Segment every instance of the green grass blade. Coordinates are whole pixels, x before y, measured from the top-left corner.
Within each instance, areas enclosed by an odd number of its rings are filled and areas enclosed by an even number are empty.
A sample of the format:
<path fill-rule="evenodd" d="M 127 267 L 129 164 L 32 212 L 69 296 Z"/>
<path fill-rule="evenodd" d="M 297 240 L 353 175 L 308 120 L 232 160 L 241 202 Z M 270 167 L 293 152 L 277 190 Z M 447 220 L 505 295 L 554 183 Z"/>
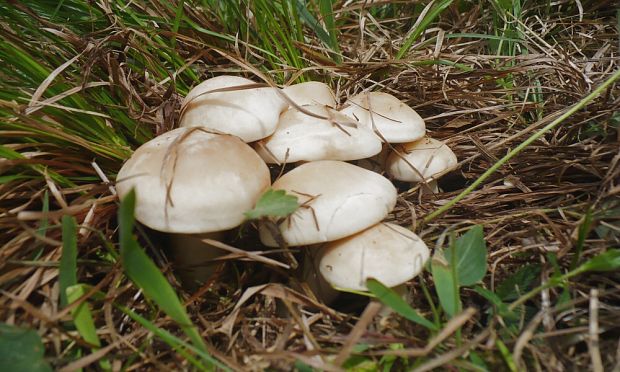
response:
<path fill-rule="evenodd" d="M 429 11 L 419 23 L 419 25 L 416 21 L 415 29 L 409 31 L 409 35 L 399 50 L 395 58 L 398 59 L 402 59 L 403 57 L 409 50 L 413 44 L 426 30 L 431 23 L 449 6 L 450 6 L 453 0 L 442 0 Z"/>
<path fill-rule="evenodd" d="M 366 285 L 370 292 L 374 294 L 377 299 L 400 315 L 413 322 L 423 326 L 432 331 L 438 331 L 439 329 L 436 325 L 422 316 L 414 309 L 394 291 L 375 279 L 368 279 Z"/>
<path fill-rule="evenodd" d="M 178 338 L 167 331 L 158 327 L 154 324 L 131 310 L 123 306 L 118 306 L 118 308 L 134 320 L 139 323 L 145 328 L 160 338 L 191 362 L 195 366 L 203 370 L 209 370 L 188 353 L 185 349 L 188 349 L 213 366 L 225 371 L 231 371 L 229 368 L 211 356 L 203 350 L 195 347 Z"/>
<path fill-rule="evenodd" d="M 69 303 L 67 296 L 67 289 L 77 283 L 77 228 L 75 218 L 71 216 L 66 215 L 62 217 L 62 233 L 63 243 L 62 254 L 60 262 L 59 273 L 60 298 L 61 306 L 64 307 Z"/>
<path fill-rule="evenodd" d="M 133 235 L 135 199 L 135 193 L 133 190 L 122 200 L 119 211 L 119 227 L 121 258 L 124 269 L 129 278 L 140 288 L 147 297 L 153 301 L 169 316 L 176 321 L 197 348 L 206 352 L 206 347 L 202 338 L 194 326 L 175 292 L 158 268 L 140 247 Z"/>
<path fill-rule="evenodd" d="M 491 175 L 499 169 L 503 165 L 523 150 L 550 130 L 554 128 L 583 107 L 603 92 L 608 87 L 620 78 L 620 70 L 618 70 L 597 88 L 560 116 L 534 134 L 510 151 L 503 157 L 495 163 L 469 186 L 455 197 L 433 212 L 423 218 L 423 222 L 428 222 L 449 210 L 457 203 L 473 191 Z"/>
<path fill-rule="evenodd" d="M 71 313 L 73 317 L 73 322 L 79 333 L 85 341 L 97 347 L 101 347 L 101 344 L 97 334 L 97 330 L 89 307 L 87 302 L 83 301 L 82 303 L 72 309 Z M 67 287 L 66 292 L 68 303 L 70 304 L 76 301 L 88 291 L 83 284 L 77 284 Z"/>

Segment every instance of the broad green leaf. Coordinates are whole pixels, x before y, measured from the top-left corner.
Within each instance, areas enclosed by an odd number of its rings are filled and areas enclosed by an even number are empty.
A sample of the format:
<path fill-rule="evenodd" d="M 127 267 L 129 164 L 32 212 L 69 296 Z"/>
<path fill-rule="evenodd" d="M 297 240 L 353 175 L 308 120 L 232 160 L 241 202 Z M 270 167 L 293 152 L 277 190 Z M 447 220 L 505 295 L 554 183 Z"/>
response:
<path fill-rule="evenodd" d="M 298 200 L 296 196 L 288 194 L 283 190 L 268 189 L 260 198 L 253 209 L 245 213 L 245 216 L 249 219 L 258 219 L 264 217 L 285 217 L 293 213 L 299 206 Z"/>
<path fill-rule="evenodd" d="M 141 248 L 133 235 L 135 199 L 135 191 L 133 190 L 122 200 L 119 210 L 119 230 L 121 257 L 123 266 L 127 275 L 143 292 L 145 296 L 152 300 L 169 316 L 176 321 L 197 348 L 206 352 L 206 347 L 202 338 L 191 321 L 175 292 L 157 267 Z"/>
<path fill-rule="evenodd" d="M 63 242 L 62 255 L 60 261 L 59 274 L 60 296 L 61 305 L 62 307 L 66 306 L 69 302 L 67 298 L 67 290 L 69 287 L 77 284 L 77 230 L 75 218 L 71 216 L 66 215 L 62 217 L 62 236 Z"/>
<path fill-rule="evenodd" d="M 377 299 L 390 308 L 407 319 L 434 331 L 438 330 L 437 326 L 422 316 L 414 309 L 399 295 L 394 291 L 375 279 L 367 279 L 366 285 L 369 291 L 375 295 Z"/>
<path fill-rule="evenodd" d="M 472 289 L 477 293 L 489 301 L 497 310 L 497 314 L 506 319 L 513 320 L 517 320 L 519 315 L 514 312 L 509 310 L 507 304 L 503 302 L 497 294 L 487 289 L 477 285 Z"/>
<path fill-rule="evenodd" d="M 71 312 L 73 318 L 73 322 L 82 338 L 87 342 L 97 347 L 101 346 L 100 341 L 97 334 L 97 330 L 94 323 L 90 308 L 87 302 L 83 301 L 82 303 L 72 309 Z M 73 285 L 67 288 L 66 291 L 68 302 L 70 304 L 76 301 L 88 291 L 86 286 L 82 284 L 76 284 L 78 285 Z"/>
<path fill-rule="evenodd" d="M 495 290 L 495 294 L 503 301 L 512 301 L 518 298 L 522 294 L 530 290 L 532 282 L 537 279 L 540 272 L 540 264 L 528 264 L 520 268 L 513 274 L 500 283 Z"/>
<path fill-rule="evenodd" d="M 442 307 L 447 314 L 452 317 L 459 312 L 461 305 L 458 290 L 458 279 L 455 275 L 442 250 L 437 250 L 431 260 L 431 270 L 436 290 Z"/>
<path fill-rule="evenodd" d="M 582 264 L 576 271 L 582 272 L 589 271 L 612 271 L 620 269 L 620 249 L 611 249 L 601 254 L 596 256 Z"/>
<path fill-rule="evenodd" d="M 461 237 L 456 240 L 456 269 L 458 276 L 459 285 L 464 286 L 470 286 L 482 280 L 487 270 L 487 250 L 484 238 L 482 226 L 476 225 Z M 451 250 L 446 250 L 445 254 L 447 262 L 452 262 Z"/>
<path fill-rule="evenodd" d="M 17 327 L 16 326 L 0 323 L 0 371 L 17 371 L 40 372 L 47 372 L 52 370 L 48 363 L 44 359 L 44 354 L 45 350 L 41 338 L 35 330 Z"/>

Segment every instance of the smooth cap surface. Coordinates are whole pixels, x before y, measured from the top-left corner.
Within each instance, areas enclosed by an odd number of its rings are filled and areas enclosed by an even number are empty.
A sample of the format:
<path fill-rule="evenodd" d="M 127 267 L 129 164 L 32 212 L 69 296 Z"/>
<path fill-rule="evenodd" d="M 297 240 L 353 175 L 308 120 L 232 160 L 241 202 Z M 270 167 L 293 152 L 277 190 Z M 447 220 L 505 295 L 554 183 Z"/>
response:
<path fill-rule="evenodd" d="M 410 107 L 395 97 L 389 94 L 380 92 L 366 92 L 352 97 L 344 103 L 344 108 L 340 111 L 344 114 L 356 118 L 362 124 L 371 129 L 373 121 L 376 128 L 387 141 L 391 143 L 402 143 L 414 141 L 423 137 L 425 133 L 425 124 L 422 118 Z"/>
<path fill-rule="evenodd" d="M 402 181 L 417 182 L 441 175 L 450 171 L 456 168 L 458 162 L 455 154 L 447 145 L 440 141 L 427 137 L 423 139 L 415 142 L 400 145 L 396 147 L 402 157 L 395 153 L 391 153 L 388 158 L 386 164 L 387 173 L 396 179 Z"/>
<path fill-rule="evenodd" d="M 220 132 L 235 135 L 247 142 L 252 142 L 271 135 L 275 130 L 280 114 L 288 105 L 285 100 L 280 97 L 274 88 L 267 87 L 236 90 L 233 88 L 256 83 L 254 81 L 240 77 L 223 75 L 206 80 L 192 89 L 188 94 L 183 103 L 183 113 L 180 124 L 181 127 L 190 127 L 199 126 L 216 130 Z M 232 88 L 228 91 L 210 92 L 217 89 Z"/>
<path fill-rule="evenodd" d="M 162 232 L 189 233 L 200 233 L 224 230 L 238 226 L 244 219 L 243 213 L 251 209 L 262 193 L 271 184 L 267 166 L 251 147 L 236 137 L 229 135 L 220 135 L 207 133 L 197 128 L 178 128 L 155 138 L 139 147 L 122 167 L 118 174 L 116 187 L 120 198 L 124 197 L 133 187 L 136 191 L 136 219 L 149 227 Z"/>
<path fill-rule="evenodd" d="M 285 94 L 299 106 L 310 105 L 325 105 L 331 107 L 336 107 L 336 102 L 335 95 L 329 86 L 323 83 L 315 81 L 309 81 L 284 87 L 282 90 Z"/>
<path fill-rule="evenodd" d="M 322 257 L 320 261 L 319 268 L 322 275 L 332 286 L 347 289 L 363 291 L 367 289 L 365 283 L 368 278 L 374 278 L 389 287 L 394 287 L 406 282 L 419 274 L 430 255 L 429 250 L 423 241 L 413 232 L 403 227 L 390 223 L 380 223 L 352 236 L 326 244 L 321 253 Z"/>
<path fill-rule="evenodd" d="M 256 144 L 255 149 L 267 163 L 290 163 L 300 161 L 333 160 L 353 160 L 365 158 L 375 155 L 381 151 L 381 141 L 372 131 L 347 117 L 334 110 L 321 105 L 308 105 L 303 108 L 322 117 L 330 118 L 332 120 L 326 120 L 315 117 L 294 109 L 289 109 L 281 115 L 278 127 L 274 134 Z"/>
<path fill-rule="evenodd" d="M 313 244 L 336 240 L 356 233 L 381 221 L 395 206 L 397 194 L 396 189 L 388 179 L 378 174 L 345 162 L 335 161 L 317 161 L 303 164 L 284 175 L 272 185 L 273 189 L 281 189 L 298 197 L 301 207 L 279 225 L 280 232 L 285 241 L 292 246 Z M 277 245 L 266 227 L 260 226 L 260 240 L 267 246 L 276 247 Z"/>

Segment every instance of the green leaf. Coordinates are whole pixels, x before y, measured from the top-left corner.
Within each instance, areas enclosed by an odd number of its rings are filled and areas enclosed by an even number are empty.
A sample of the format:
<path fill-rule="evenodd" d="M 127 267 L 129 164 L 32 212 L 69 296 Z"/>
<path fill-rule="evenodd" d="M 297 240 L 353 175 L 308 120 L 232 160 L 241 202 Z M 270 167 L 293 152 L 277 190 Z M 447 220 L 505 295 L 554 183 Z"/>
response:
<path fill-rule="evenodd" d="M 598 255 L 587 261 L 579 267 L 576 271 L 582 272 L 587 271 L 612 271 L 620 269 L 620 249 L 611 249 L 599 255 Z"/>
<path fill-rule="evenodd" d="M 522 294 L 529 290 L 533 281 L 537 279 L 541 269 L 540 264 L 530 264 L 521 267 L 513 274 L 500 283 L 496 288 L 495 292 L 499 298 L 504 301 L 512 301 L 518 298 Z"/>
<path fill-rule="evenodd" d="M 414 309 L 394 291 L 375 279 L 371 279 L 366 280 L 366 285 L 370 292 L 371 292 L 375 295 L 377 299 L 390 308 L 407 319 L 436 332 L 439 329 L 436 325 L 422 316 Z"/>
<path fill-rule="evenodd" d="M 270 188 L 261 196 L 253 209 L 245 213 L 245 216 L 249 219 L 259 219 L 263 217 L 285 217 L 293 213 L 299 206 L 298 199 L 296 196 L 288 194 L 283 190 L 275 190 Z"/>
<path fill-rule="evenodd" d="M 136 201 L 135 191 L 133 190 L 122 200 L 119 210 L 119 229 L 121 258 L 123 266 L 127 275 L 143 292 L 145 296 L 153 301 L 169 316 L 176 321 L 197 348 L 206 352 L 206 345 L 191 321 L 175 292 L 158 268 L 140 247 L 133 235 L 135 199 Z"/>
<path fill-rule="evenodd" d="M 41 372 L 47 372 L 52 370 L 48 363 L 44 360 L 44 354 L 45 350 L 40 336 L 34 330 L 22 328 L 2 323 L 0 323 L 0 371 L 18 371 Z"/>
<path fill-rule="evenodd" d="M 77 228 L 75 218 L 71 216 L 66 215 L 62 217 L 62 238 L 63 242 L 62 255 L 60 260 L 59 275 L 60 297 L 61 306 L 65 307 L 69 302 L 67 298 L 67 289 L 71 286 L 77 284 Z"/>
<path fill-rule="evenodd" d="M 89 307 L 87 302 L 84 301 L 72 309 L 71 313 L 73 317 L 73 322 L 82 338 L 87 342 L 97 347 L 101 347 L 101 344 L 97 334 L 97 330 Z M 68 287 L 66 290 L 67 297 L 70 304 L 76 301 L 88 291 L 88 286 L 82 284 L 79 284 Z"/>
<path fill-rule="evenodd" d="M 445 312 L 451 317 L 458 313 L 460 308 L 460 299 L 458 291 L 458 279 L 455 275 L 442 250 L 441 249 L 436 251 L 431 260 L 431 270 L 436 291 L 441 305 Z"/>
<path fill-rule="evenodd" d="M 476 225 L 456 241 L 456 269 L 458 276 L 459 285 L 464 286 L 470 286 L 482 280 L 487 270 L 487 250 L 484 238 L 482 226 Z M 452 262 L 451 251 L 446 249 L 445 254 L 447 262 Z"/>

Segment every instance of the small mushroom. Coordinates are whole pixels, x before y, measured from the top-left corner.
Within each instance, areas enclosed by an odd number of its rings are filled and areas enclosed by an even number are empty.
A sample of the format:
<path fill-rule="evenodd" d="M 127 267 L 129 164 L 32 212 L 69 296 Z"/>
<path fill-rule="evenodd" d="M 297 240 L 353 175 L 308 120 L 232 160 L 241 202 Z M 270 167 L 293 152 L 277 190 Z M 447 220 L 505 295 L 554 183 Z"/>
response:
<path fill-rule="evenodd" d="M 297 196 L 301 205 L 294 213 L 278 225 L 279 233 L 289 246 L 299 246 L 320 243 L 339 239 L 354 234 L 379 222 L 394 208 L 397 196 L 396 189 L 388 179 L 378 174 L 345 162 L 337 161 L 317 161 L 303 164 L 284 175 L 273 184 L 273 189 L 280 189 Z M 259 232 L 262 243 L 271 247 L 278 247 L 277 243 L 266 226 L 260 225 Z"/>
<path fill-rule="evenodd" d="M 299 106 L 312 105 L 324 105 L 332 108 L 336 106 L 336 100 L 333 92 L 329 86 L 323 83 L 314 81 L 310 81 L 284 87 L 281 91 Z"/>
<path fill-rule="evenodd" d="M 255 149 L 267 163 L 291 163 L 301 161 L 332 160 L 340 160 L 345 161 L 366 158 L 381 152 L 381 141 L 372 131 L 334 110 L 322 105 L 308 105 L 303 108 L 321 117 L 327 117 L 331 120 L 325 120 L 294 109 L 290 109 L 283 113 L 277 129 L 273 135 L 256 143 Z"/>
<path fill-rule="evenodd" d="M 395 97 L 389 94 L 380 92 L 370 92 L 359 94 L 347 100 L 344 104 L 344 108 L 339 111 L 345 115 L 356 118 L 361 124 L 369 128 L 376 129 L 387 142 L 392 143 L 402 143 L 414 141 L 423 137 L 425 133 L 425 124 L 422 118 L 410 107 Z"/>
<path fill-rule="evenodd" d="M 416 183 L 423 182 L 428 182 L 431 187 L 437 190 L 436 183 L 436 179 L 446 173 L 456 168 L 458 162 L 455 154 L 447 145 L 442 142 L 426 136 L 424 139 L 409 143 L 396 146 L 396 152 L 391 153 L 386 162 L 386 169 L 388 174 L 398 180 Z"/>
<path fill-rule="evenodd" d="M 238 136 L 246 142 L 251 142 L 267 137 L 273 133 L 277 125 L 280 113 L 288 107 L 287 102 L 279 95 L 275 89 L 270 87 L 247 88 L 257 83 L 251 80 L 240 77 L 223 75 L 206 80 L 192 89 L 188 94 L 182 104 L 182 115 L 180 123 L 180 127 L 191 127 L 200 126 L 221 132 Z"/>
<path fill-rule="evenodd" d="M 429 258 L 430 252 L 425 243 L 413 232 L 403 227 L 390 223 L 380 223 L 349 237 L 325 244 L 320 254 L 319 269 L 324 279 L 336 288 L 361 291 L 367 291 L 366 282 L 368 278 L 375 278 L 388 287 L 398 287 L 419 274 L 423 269 L 424 265 Z"/>

